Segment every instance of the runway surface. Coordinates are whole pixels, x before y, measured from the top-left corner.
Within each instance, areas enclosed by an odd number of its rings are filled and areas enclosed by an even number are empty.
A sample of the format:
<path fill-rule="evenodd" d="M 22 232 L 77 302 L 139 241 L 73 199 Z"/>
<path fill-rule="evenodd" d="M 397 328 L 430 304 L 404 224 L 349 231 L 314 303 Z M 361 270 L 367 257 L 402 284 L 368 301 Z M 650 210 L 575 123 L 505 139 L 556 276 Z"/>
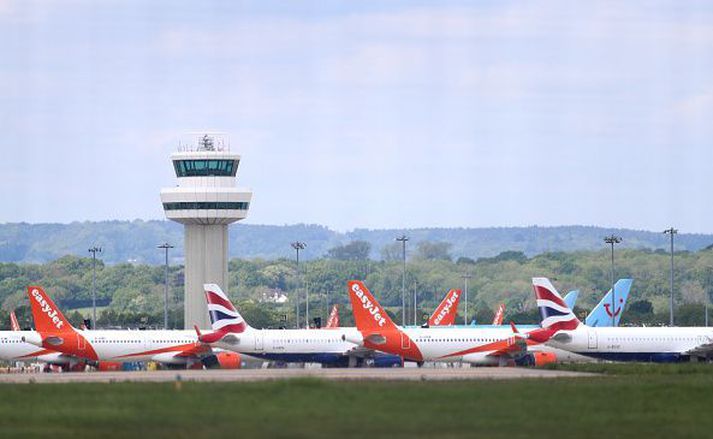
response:
<path fill-rule="evenodd" d="M 73 383 L 146 382 L 169 382 L 177 380 L 199 382 L 247 382 L 301 378 L 307 377 L 332 380 L 355 381 L 363 380 L 432 381 L 455 380 L 493 380 L 516 379 L 547 379 L 565 377 L 582 377 L 595 375 L 586 373 L 519 368 L 493 368 L 397 368 L 389 369 L 371 368 L 349 369 L 257 369 L 223 370 L 138 371 L 59 373 L 0 374 L 0 383 Z"/>

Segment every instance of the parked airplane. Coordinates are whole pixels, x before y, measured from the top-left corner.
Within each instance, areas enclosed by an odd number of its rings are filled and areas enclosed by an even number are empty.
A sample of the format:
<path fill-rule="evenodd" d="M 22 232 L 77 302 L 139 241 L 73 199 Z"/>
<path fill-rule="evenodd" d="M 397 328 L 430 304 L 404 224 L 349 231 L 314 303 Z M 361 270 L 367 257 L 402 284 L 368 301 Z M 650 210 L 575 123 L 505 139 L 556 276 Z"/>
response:
<path fill-rule="evenodd" d="M 188 330 L 79 330 L 73 327 L 50 298 L 46 294 L 40 286 L 29 286 L 28 290 L 36 331 L 25 331 L 21 341 L 37 346 L 59 352 L 64 355 L 96 362 L 103 361 L 154 361 L 169 365 L 182 365 L 191 366 L 199 362 L 206 364 L 217 364 L 225 368 L 232 368 L 240 364 L 239 358 L 233 352 L 215 352 L 210 347 L 198 342 L 195 332 Z"/>
<path fill-rule="evenodd" d="M 398 327 L 389 317 L 366 287 L 361 281 L 348 281 L 349 295 L 358 332 L 351 332 L 343 335 L 346 340 L 367 348 L 401 356 L 408 360 L 421 363 L 425 361 L 463 362 L 482 365 L 510 365 L 523 360 L 528 356 L 527 341 L 542 343 L 549 338 L 550 331 L 539 329 L 524 334 L 518 332 L 514 325 L 510 328 L 473 328 L 469 327 L 451 328 Z"/>
<path fill-rule="evenodd" d="M 12 331 L 0 331 L 0 360 L 11 362 L 40 362 L 55 366 L 59 366 L 67 370 L 75 370 L 84 369 L 85 362 L 81 359 L 63 354 L 54 350 L 41 348 L 23 341 L 23 337 L 33 334 L 35 331 L 22 331 L 15 314 L 13 310 L 10 315 L 11 327 Z"/>
<path fill-rule="evenodd" d="M 268 360 L 288 362 L 307 362 L 340 367 L 355 366 L 368 360 L 373 360 L 374 365 L 380 367 L 402 366 L 404 360 L 399 356 L 379 353 L 360 348 L 347 340 L 347 335 L 359 333 L 355 328 L 343 327 L 326 330 L 320 329 L 254 329 L 246 322 L 219 286 L 214 284 L 204 285 L 209 314 L 213 331 L 209 333 L 199 334 L 199 340 L 205 344 L 251 356 Z"/>
<path fill-rule="evenodd" d="M 710 359 L 713 355 L 713 328 L 701 327 L 590 327 L 581 323 L 573 313 L 547 278 L 533 278 L 533 287 L 542 319 L 542 327 L 555 332 L 547 345 L 595 358 L 618 361 L 675 362 L 698 358 Z"/>

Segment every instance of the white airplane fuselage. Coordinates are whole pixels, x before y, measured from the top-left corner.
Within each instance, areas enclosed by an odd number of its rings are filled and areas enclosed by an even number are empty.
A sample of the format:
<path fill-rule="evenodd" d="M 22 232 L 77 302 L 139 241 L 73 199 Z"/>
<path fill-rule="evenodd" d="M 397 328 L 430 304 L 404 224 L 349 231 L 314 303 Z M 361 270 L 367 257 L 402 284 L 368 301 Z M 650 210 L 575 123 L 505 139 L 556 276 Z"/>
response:
<path fill-rule="evenodd" d="M 187 330 L 75 330 L 86 342 L 77 342 L 78 346 L 72 345 L 68 346 L 64 343 L 53 346 L 58 350 L 67 354 L 95 361 L 118 361 L 122 362 L 137 361 L 155 361 L 170 364 L 186 364 L 196 360 L 196 357 L 179 355 L 187 350 L 195 350 L 198 342 L 197 334 L 193 331 Z M 39 333 L 33 331 L 26 340 L 36 345 L 43 346 Z M 62 334 L 58 333 L 51 336 L 63 339 Z"/>
<path fill-rule="evenodd" d="M 656 361 L 663 362 L 686 361 L 692 356 L 706 356 L 704 353 L 697 355 L 693 350 L 699 347 L 713 342 L 713 328 L 699 327 L 588 327 L 581 324 L 577 329 L 568 331 L 560 331 L 551 338 L 547 345 L 572 352 L 578 354 L 601 359 L 617 361 Z"/>
<path fill-rule="evenodd" d="M 16 361 L 31 362 L 36 361 L 59 365 L 68 365 L 77 363 L 79 359 L 54 351 L 51 352 L 48 350 L 23 341 L 23 338 L 37 333 L 34 331 L 0 331 L 0 361 L 6 361 L 11 362 Z"/>

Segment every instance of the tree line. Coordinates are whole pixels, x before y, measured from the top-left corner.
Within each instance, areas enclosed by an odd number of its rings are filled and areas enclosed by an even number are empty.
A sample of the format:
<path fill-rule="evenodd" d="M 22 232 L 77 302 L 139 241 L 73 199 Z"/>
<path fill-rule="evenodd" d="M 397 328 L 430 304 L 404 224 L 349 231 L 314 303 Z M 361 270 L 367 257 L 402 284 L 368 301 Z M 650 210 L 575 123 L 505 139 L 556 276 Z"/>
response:
<path fill-rule="evenodd" d="M 413 323 L 413 298 L 416 293 L 416 324 L 431 312 L 449 288 L 463 288 L 465 274 L 469 274 L 469 315 L 482 323 L 489 323 L 498 304 L 505 303 L 507 307 L 505 319 L 521 323 L 535 323 L 539 321 L 531 286 L 531 277 L 548 276 L 562 293 L 575 289 L 581 290 L 576 311 L 580 315 L 586 314 L 610 287 L 611 267 L 608 251 L 550 252 L 531 257 L 520 251 L 506 251 L 492 257 L 453 257 L 450 243 L 443 242 L 423 242 L 407 247 L 406 294 L 408 323 Z M 367 241 L 356 240 L 345 244 L 333 246 L 322 257 L 300 262 L 299 279 L 294 258 L 258 259 L 230 259 L 228 294 L 240 307 L 248 321 L 255 327 L 293 326 L 296 313 L 296 297 L 300 297 L 300 315 L 305 316 L 307 304 L 305 298 L 308 292 L 310 316 L 325 318 L 332 304 L 340 304 L 343 325 L 352 323 L 345 283 L 351 279 L 362 279 L 397 321 L 401 321 L 402 282 L 402 249 L 399 243 L 383 247 L 381 260 L 369 259 L 372 249 Z M 68 255 L 43 264 L 0 263 L 0 328 L 9 328 L 8 311 L 15 310 L 23 326 L 31 326 L 26 289 L 28 285 L 42 285 L 76 325 L 92 314 L 85 302 L 92 297 L 92 262 L 91 258 Z M 164 266 L 125 263 L 108 265 L 98 261 L 96 268 L 97 297 L 108 305 L 101 308 L 97 324 L 102 327 L 159 327 L 163 321 Z M 669 273 L 669 254 L 662 250 L 621 249 L 615 253 L 616 278 L 631 277 L 634 283 L 622 324 L 661 324 L 668 321 Z M 675 254 L 675 296 L 677 324 L 703 324 L 705 306 L 713 296 L 713 250 L 709 248 L 694 252 L 681 251 Z M 172 327 L 183 327 L 183 265 L 170 265 L 169 270 L 169 322 Z M 461 302 L 459 322 L 461 322 L 465 303 Z M 84 308 L 70 309 L 80 302 Z"/>

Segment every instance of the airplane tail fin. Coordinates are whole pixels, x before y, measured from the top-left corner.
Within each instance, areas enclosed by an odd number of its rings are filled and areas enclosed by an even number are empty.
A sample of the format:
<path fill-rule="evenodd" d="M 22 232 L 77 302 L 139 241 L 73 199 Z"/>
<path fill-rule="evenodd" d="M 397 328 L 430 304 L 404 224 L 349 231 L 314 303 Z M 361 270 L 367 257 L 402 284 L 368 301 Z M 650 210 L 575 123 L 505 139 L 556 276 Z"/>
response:
<path fill-rule="evenodd" d="M 574 310 L 575 305 L 578 298 L 579 292 L 579 290 L 574 290 L 572 291 L 571 291 L 565 295 L 564 299 L 563 299 L 568 308 Z"/>
<path fill-rule="evenodd" d="M 493 320 L 492 325 L 498 325 L 498 326 L 503 324 L 504 313 L 505 309 L 505 304 L 501 303 L 498 307 Z"/>
<path fill-rule="evenodd" d="M 364 284 L 360 281 L 353 280 L 348 282 L 348 286 L 349 296 L 353 311 L 354 318 L 356 326 L 359 331 L 377 331 L 397 328 L 396 324 L 394 323 Z"/>
<path fill-rule="evenodd" d="M 27 291 L 30 301 L 32 314 L 37 332 L 72 332 L 74 329 L 66 318 L 55 304 L 40 286 L 29 286 Z"/>
<path fill-rule="evenodd" d="M 450 289 L 442 301 L 428 320 L 428 326 L 445 326 L 454 325 L 458 306 L 461 296 L 461 290 L 457 289 Z"/>
<path fill-rule="evenodd" d="M 614 326 L 618 326 L 626 304 L 633 281 L 632 279 L 619 279 L 614 286 L 614 310 L 612 310 L 612 290 L 610 289 L 607 293 L 586 318 L 584 323 L 588 326 L 612 326 L 612 315 L 614 318 Z"/>
<path fill-rule="evenodd" d="M 212 330 L 224 333 L 243 333 L 249 326 L 220 287 L 215 284 L 204 284 L 204 288 Z"/>
<path fill-rule="evenodd" d="M 334 304 L 331 311 L 326 324 L 324 328 L 338 328 L 340 324 L 340 323 L 338 304 Z"/>
<path fill-rule="evenodd" d="M 14 311 L 10 311 L 10 316 L 11 330 L 14 331 L 20 331 L 21 329 L 18 321 Z"/>
<path fill-rule="evenodd" d="M 533 287 L 536 297 L 542 320 L 542 327 L 546 329 L 556 330 L 572 330 L 577 328 L 581 323 L 564 301 L 555 288 L 547 278 L 533 278 Z"/>

